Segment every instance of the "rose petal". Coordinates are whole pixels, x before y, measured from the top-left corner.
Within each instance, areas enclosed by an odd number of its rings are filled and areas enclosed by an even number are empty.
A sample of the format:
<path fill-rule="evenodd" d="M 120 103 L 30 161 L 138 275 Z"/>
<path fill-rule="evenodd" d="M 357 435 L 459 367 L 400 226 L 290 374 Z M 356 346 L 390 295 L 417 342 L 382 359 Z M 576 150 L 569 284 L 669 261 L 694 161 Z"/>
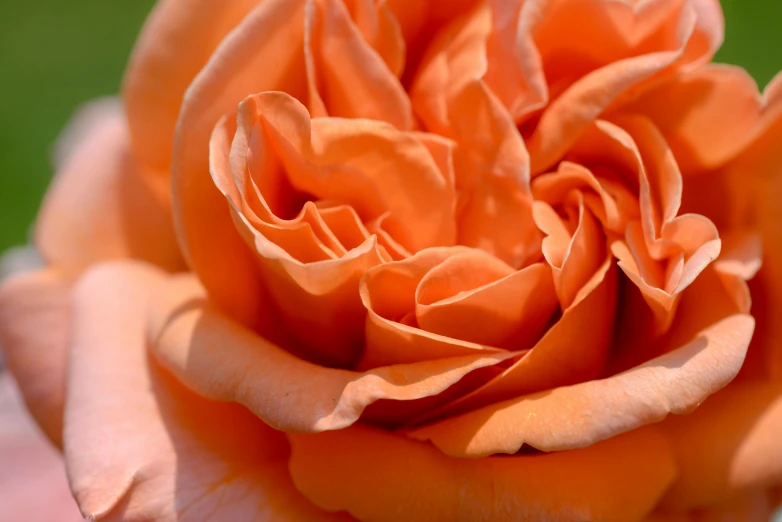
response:
<path fill-rule="evenodd" d="M 736 382 L 710 397 L 698 410 L 687 416 L 670 418 L 661 424 L 673 443 L 680 472 L 664 500 L 663 506 L 668 509 L 688 509 L 708 506 L 743 491 L 771 486 L 782 482 L 782 448 L 779 443 L 779 435 L 782 430 L 782 385 L 777 382 Z"/>
<path fill-rule="evenodd" d="M 683 173 L 692 174 L 718 168 L 737 155 L 753 139 L 764 108 L 756 83 L 745 70 L 738 67 L 719 64 L 711 64 L 675 77 L 641 96 L 622 110 L 647 115 L 663 133 Z M 732 123 L 728 125 L 721 124 L 727 121 Z"/>
<path fill-rule="evenodd" d="M 156 4 L 138 38 L 127 70 L 123 88 L 123 94 L 134 154 L 144 166 L 151 168 L 162 178 L 167 179 L 171 161 L 175 127 L 185 91 L 222 40 L 257 4 L 257 0 L 226 0 L 214 3 L 209 0 L 184 1 L 178 0 L 161 0 Z"/>
<path fill-rule="evenodd" d="M 236 231 L 226 204 L 209 175 L 209 142 L 211 133 L 219 119 L 228 114 L 250 93 L 279 89 L 296 95 L 304 91 L 303 34 L 304 0 L 268 0 L 258 4 L 220 44 L 186 92 L 180 113 L 173 150 L 172 181 L 175 220 L 181 245 L 190 264 L 204 282 L 217 304 L 244 324 L 256 326 L 262 311 L 259 274 L 250 251 Z"/>
<path fill-rule="evenodd" d="M 47 261 L 67 273 L 75 275 L 93 262 L 119 258 L 136 258 L 156 264 L 169 270 L 177 270 L 183 266 L 173 229 L 165 188 L 149 177 L 132 156 L 125 117 L 117 105 L 102 102 L 96 109 L 89 106 L 83 110 L 92 112 L 88 124 L 79 129 L 81 136 L 69 138 L 74 140 L 73 149 L 66 157 L 48 192 L 39 215 L 36 230 L 36 244 Z"/>
<path fill-rule="evenodd" d="M 436 248 L 426 249 L 401 261 L 380 265 L 368 271 L 360 284 L 360 295 L 368 314 L 366 322 L 364 350 L 358 368 L 365 369 L 475 354 L 479 352 L 493 353 L 502 351 L 498 348 L 478 344 L 429 332 L 418 327 L 415 317 L 416 293 L 419 284 L 427 273 L 451 256 L 472 252 L 464 247 Z"/>
<path fill-rule="evenodd" d="M 579 450 L 532 456 L 492 457 L 474 460 L 449 458 L 428 445 L 408 440 L 398 435 L 362 426 L 355 426 L 348 429 L 312 435 L 289 435 L 292 451 L 290 468 L 296 487 L 321 508 L 332 511 L 344 509 L 360 520 L 393 521 L 468 520 L 477 521 L 546 520 L 640 520 L 651 508 L 675 475 L 675 467 L 665 440 L 652 430 L 637 431 Z"/>
<path fill-rule="evenodd" d="M 662 510 L 645 519 L 644 522 L 768 522 L 773 520 L 774 506 L 770 494 L 764 490 L 745 493 L 726 500 L 722 499 L 715 505 L 683 512 L 674 512 Z"/>
<path fill-rule="evenodd" d="M 166 366 L 189 387 L 212 400 L 240 402 L 272 427 L 288 432 L 314 432 L 343 428 L 357 421 L 367 406 L 379 400 L 411 401 L 440 394 L 475 370 L 492 366 L 517 355 L 513 352 L 487 353 L 379 368 L 362 373 L 321 367 L 301 360 L 221 315 L 204 300 L 203 290 L 193 277 L 183 276 L 166 283 L 152 312 L 150 338 L 155 353 Z"/>
<path fill-rule="evenodd" d="M 709 395 L 727 384 L 739 371 L 755 325 L 752 316 L 737 314 L 722 320 L 700 332 L 696 338 L 673 351 L 626 372 L 604 379 L 564 387 L 498 403 L 455 417 L 413 430 L 408 435 L 419 440 L 429 440 L 448 455 L 479 457 L 497 453 L 514 454 L 524 443 L 547 452 L 583 447 L 644 425 L 662 420 L 670 413 L 683 414 L 692 410 Z"/>
<path fill-rule="evenodd" d="M 671 39 L 651 52 L 614 61 L 587 74 L 573 83 L 567 90 L 547 107 L 527 144 L 532 160 L 533 173 L 543 172 L 557 161 L 597 117 L 621 96 L 675 63 L 682 55 L 696 27 L 697 16 L 691 9 L 684 9 Z M 571 11 L 567 17 L 574 21 L 582 19 L 574 17 Z"/>
<path fill-rule="evenodd" d="M 329 116 L 352 118 L 365 118 L 387 122 L 403 130 L 410 130 L 413 126 L 413 116 L 410 101 L 403 87 L 381 57 L 362 36 L 360 30 L 351 19 L 347 8 L 341 0 L 322 0 L 311 2 L 306 12 L 305 52 L 311 104 L 320 109 L 313 116 Z"/>
<path fill-rule="evenodd" d="M 518 360 L 482 386 L 438 410 L 430 412 L 418 421 L 429 418 L 440 418 L 508 399 L 551 388 L 578 383 L 600 377 L 604 372 L 611 345 L 615 317 L 617 285 L 616 270 L 609 255 L 602 265 L 583 288 L 572 305 L 564 311 L 561 317 L 546 333 L 541 340 Z"/>
<path fill-rule="evenodd" d="M 187 391 L 149 359 L 145 349 L 145 323 L 150 296 L 165 279 L 163 273 L 144 265 L 126 262 L 94 266 L 80 281 L 74 291 L 74 324 L 66 408 L 65 453 L 71 487 L 83 513 L 89 517 L 129 521 L 202 519 L 209 516 L 223 520 L 247 519 L 261 516 L 276 520 L 342 520 L 341 516 L 325 514 L 307 502 L 293 487 L 284 468 L 288 451 L 285 439 L 238 406 L 208 402 Z"/>
<path fill-rule="evenodd" d="M 56 446 L 61 446 L 65 389 L 67 351 L 70 329 L 70 283 L 61 274 L 51 270 L 18 274 L 5 281 L 0 289 L 0 341 L 8 368 L 17 379 L 27 407 L 43 431 Z"/>

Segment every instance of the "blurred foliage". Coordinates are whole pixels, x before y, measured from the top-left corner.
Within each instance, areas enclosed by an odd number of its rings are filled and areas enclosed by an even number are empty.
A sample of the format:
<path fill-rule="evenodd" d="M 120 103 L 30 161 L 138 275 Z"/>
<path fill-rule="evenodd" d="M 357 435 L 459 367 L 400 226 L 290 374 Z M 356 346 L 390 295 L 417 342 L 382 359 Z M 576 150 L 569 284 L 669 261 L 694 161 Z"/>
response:
<path fill-rule="evenodd" d="M 26 241 L 29 229 L 51 174 L 49 161 L 51 145 L 75 108 L 91 98 L 112 94 L 118 91 L 124 66 L 136 35 L 154 0 L 37 0 L 4 0 L 3 16 L 0 22 L 0 122 L 0 250 Z M 762 87 L 782 66 L 782 0 L 722 0 L 727 20 L 726 43 L 718 56 L 718 61 L 742 65 L 751 72 Z"/>

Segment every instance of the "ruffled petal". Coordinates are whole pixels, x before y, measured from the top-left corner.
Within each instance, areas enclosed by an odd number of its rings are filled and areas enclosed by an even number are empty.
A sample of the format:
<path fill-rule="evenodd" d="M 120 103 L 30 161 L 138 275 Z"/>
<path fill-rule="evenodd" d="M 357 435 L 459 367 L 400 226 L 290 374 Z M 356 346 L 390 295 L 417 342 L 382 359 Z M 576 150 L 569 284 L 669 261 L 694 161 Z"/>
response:
<path fill-rule="evenodd" d="M 713 392 L 725 386 L 736 374 L 740 368 L 754 328 L 754 320 L 750 315 L 736 314 L 720 321 L 705 329 L 689 342 L 666 354 L 625 372 L 605 379 L 586 382 L 505 401 L 410 431 L 408 435 L 418 440 L 429 440 L 448 455 L 480 457 L 496 453 L 514 454 L 524 443 L 547 452 L 583 447 L 644 425 L 660 421 L 670 413 L 683 414 L 691 411 Z"/>
<path fill-rule="evenodd" d="M 413 115 L 410 101 L 402 85 L 382 57 L 365 38 L 357 24 L 351 19 L 348 7 L 340 0 L 313 0 L 307 5 L 306 20 L 305 47 L 310 103 L 314 117 L 329 116 L 351 118 L 365 118 L 388 122 L 400 129 L 408 130 L 413 127 Z M 366 2 L 354 2 L 353 8 L 363 6 L 363 10 L 354 9 L 354 13 L 367 31 L 368 16 Z M 392 19 L 386 18 L 387 23 Z"/>
<path fill-rule="evenodd" d="M 71 127 L 79 136 L 67 136 L 71 151 L 66 155 L 48 192 L 39 215 L 35 234 L 36 244 L 47 261 L 66 273 L 76 275 L 94 262 L 120 258 L 135 258 L 156 264 L 168 270 L 177 270 L 183 266 L 172 224 L 169 204 L 163 183 L 148 176 L 132 155 L 125 116 L 115 103 L 100 102 L 94 105 L 88 105 L 76 119 L 87 119 L 84 123 Z"/>
<path fill-rule="evenodd" d="M 305 0 L 268 0 L 257 4 L 240 23 L 220 44 L 186 92 L 178 121 L 172 159 L 172 187 L 174 206 L 174 216 L 181 245 L 191 266 L 199 275 L 220 308 L 247 325 L 256 326 L 262 313 L 261 279 L 250 250 L 237 232 L 226 204 L 209 175 L 209 140 L 214 127 L 221 118 L 233 111 L 248 94 L 277 89 L 302 97 L 305 89 L 303 49 L 303 24 Z"/>
<path fill-rule="evenodd" d="M 237 402 L 244 405 L 269 425 L 286 432 L 316 432 L 343 428 L 356 422 L 368 406 L 380 400 L 404 402 L 436 396 L 446 391 L 474 371 L 493 366 L 519 354 L 515 352 L 485 353 L 378 368 L 363 373 L 322 367 L 303 361 L 242 327 L 216 311 L 204 298 L 203 288 L 191 276 L 174 277 L 165 285 L 152 311 L 150 326 L 150 341 L 155 353 L 164 365 L 192 389 L 212 400 Z"/>
<path fill-rule="evenodd" d="M 296 487 L 318 506 L 329 511 L 346 510 L 360 520 L 387 521 L 429 521 L 433 520 L 514 521 L 557 520 L 630 521 L 641 520 L 651 509 L 675 475 L 675 466 L 665 439 L 651 429 L 639 430 L 583 449 L 544 455 L 455 459 L 444 455 L 429 445 L 406 439 L 398 435 L 362 426 L 355 426 L 347 429 L 319 434 L 288 435 L 293 449 L 290 468 Z"/>
<path fill-rule="evenodd" d="M 604 374 L 612 341 L 616 307 L 617 277 L 615 266 L 609 255 L 602 265 L 580 291 L 576 300 L 549 329 L 538 343 L 500 373 L 478 388 L 440 409 L 429 413 L 425 418 L 438 418 L 473 409 L 493 403 L 552 388 L 579 383 L 598 378 Z"/>
<path fill-rule="evenodd" d="M 346 520 L 340 514 L 326 514 L 306 501 L 293 487 L 285 468 L 289 449 L 283 436 L 266 426 L 241 407 L 203 400 L 185 389 L 151 360 L 146 352 L 145 325 L 150 296 L 165 279 L 164 274 L 146 265 L 125 262 L 94 266 L 80 281 L 74 291 L 74 316 L 65 422 L 65 455 L 71 487 L 84 515 L 93 519 L 133 521 L 203 520 L 204 515 L 225 521 L 264 517 L 273 520 Z"/>
<path fill-rule="evenodd" d="M 70 282 L 60 274 L 51 270 L 18 274 L 5 281 L 0 289 L 0 342 L 8 368 L 16 378 L 28 409 L 49 439 L 57 446 L 62 445 L 63 410 L 65 390 L 67 351 L 70 331 Z"/>

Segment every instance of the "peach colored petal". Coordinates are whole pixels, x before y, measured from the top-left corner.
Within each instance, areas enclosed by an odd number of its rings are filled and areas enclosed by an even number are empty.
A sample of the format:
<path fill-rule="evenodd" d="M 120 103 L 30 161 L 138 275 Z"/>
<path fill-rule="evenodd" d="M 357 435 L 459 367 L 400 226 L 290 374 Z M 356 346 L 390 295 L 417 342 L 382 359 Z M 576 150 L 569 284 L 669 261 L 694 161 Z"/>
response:
<path fill-rule="evenodd" d="M 216 311 L 204 298 L 203 288 L 190 276 L 173 277 L 161 290 L 160 298 L 152 311 L 150 326 L 150 341 L 157 356 L 182 382 L 202 395 L 213 400 L 240 402 L 274 428 L 289 432 L 314 432 L 344 428 L 357 421 L 366 407 L 379 400 L 411 401 L 440 394 L 475 370 L 493 366 L 518 354 L 513 352 L 487 353 L 384 367 L 362 373 L 321 367 L 302 360 L 247 330 Z"/>
<path fill-rule="evenodd" d="M 618 182 L 597 176 L 586 167 L 569 161 L 564 161 L 559 164 L 556 172 L 539 175 L 532 181 L 532 190 L 536 200 L 545 202 L 552 206 L 563 204 L 575 189 L 584 192 L 584 202 L 591 212 L 601 221 L 603 228 L 615 234 L 624 233 L 628 221 L 637 219 L 639 215 L 637 198 L 631 194 L 625 186 Z"/>
<path fill-rule="evenodd" d="M 677 215 L 681 206 L 682 183 L 681 174 L 662 136 L 650 121 L 642 117 L 621 116 L 616 119 L 618 124 L 600 120 L 587 132 L 574 153 L 573 157 L 586 162 L 605 162 L 619 169 L 627 184 L 634 183 L 633 176 L 637 175 L 639 191 L 640 219 L 628 222 L 623 238 L 611 242 L 612 251 L 626 275 L 639 287 L 645 300 L 654 313 L 658 332 L 665 333 L 673 320 L 681 293 L 718 256 L 721 245 L 716 227 L 706 217 L 694 215 Z"/>
<path fill-rule="evenodd" d="M 525 349 L 533 345 L 545 330 L 556 305 L 555 296 L 550 270 L 542 263 L 537 263 L 515 272 L 506 265 L 508 272 L 485 282 L 478 280 L 462 285 L 480 273 L 490 275 L 491 269 L 486 265 L 502 263 L 481 251 L 477 251 L 451 257 L 435 267 L 421 279 L 416 292 L 415 316 L 419 327 L 433 333 L 480 344 L 515 350 Z"/>
<path fill-rule="evenodd" d="M 345 4 L 350 12 L 353 20 L 364 39 L 381 57 L 391 72 L 398 77 L 402 74 L 406 58 L 405 54 L 406 48 L 405 40 L 399 23 L 389 6 L 387 0 L 381 0 L 376 2 L 372 0 L 346 0 Z"/>
<path fill-rule="evenodd" d="M 156 264 L 169 270 L 176 270 L 183 267 L 171 220 L 169 205 L 163 192 L 164 187 L 145 175 L 144 170 L 132 157 L 125 117 L 117 105 L 102 102 L 93 109 L 88 105 L 84 110 L 92 113 L 87 124 L 75 129 L 81 136 L 69 136 L 72 150 L 65 158 L 48 192 L 39 215 L 35 234 L 36 244 L 47 261 L 67 273 L 75 275 L 93 262 L 119 258 L 136 258 Z"/>
<path fill-rule="evenodd" d="M 219 306 L 246 325 L 257 325 L 262 307 L 259 274 L 250 251 L 236 231 L 226 204 L 209 175 L 209 142 L 211 133 L 220 118 L 234 110 L 242 99 L 251 93 L 276 89 L 299 95 L 304 92 L 303 32 L 304 0 L 269 0 L 259 3 L 221 43 L 186 92 L 178 120 L 172 160 L 172 185 L 175 221 L 181 245 L 191 266 L 198 274 Z"/>
<path fill-rule="evenodd" d="M 741 313 L 749 313 L 751 306 L 751 295 L 746 282 L 755 277 L 762 264 L 762 241 L 760 235 L 754 232 L 742 232 L 737 231 L 723 238 L 723 249 L 718 260 L 714 263 L 714 267 L 727 291 L 732 295 Z"/>
<path fill-rule="evenodd" d="M 782 430 L 782 384 L 770 381 L 744 382 L 737 381 L 708 399 L 698 410 L 687 416 L 669 418 L 660 425 L 672 440 L 680 473 L 664 499 L 663 506 L 669 509 L 689 509 L 708 506 L 737 493 L 757 488 L 766 488 L 782 482 L 782 448 L 779 443 L 779 435 Z"/>
<path fill-rule="evenodd" d="M 573 83 L 567 90 L 547 107 L 527 144 L 532 160 L 532 172 L 537 173 L 545 171 L 558 160 L 598 116 L 629 90 L 650 79 L 673 64 L 681 56 L 696 26 L 697 17 L 692 10 L 685 8 L 669 42 L 651 52 L 614 61 L 587 74 Z M 571 13 L 567 13 L 570 20 L 579 20 Z"/>
<path fill-rule="evenodd" d="M 643 95 L 622 110 L 629 112 L 643 114 L 655 122 L 664 135 L 682 171 L 686 175 L 718 168 L 737 155 L 752 140 L 764 108 L 756 83 L 745 70 L 737 67 L 719 64 L 710 64 L 675 77 Z"/>
<path fill-rule="evenodd" d="M 288 435 L 293 449 L 290 468 L 296 487 L 315 504 L 326 510 L 346 510 L 360 520 L 387 521 L 428 521 L 435 520 L 514 521 L 561 520 L 625 521 L 640 520 L 650 511 L 675 474 L 675 467 L 665 439 L 651 429 L 640 430 L 599 443 L 589 448 L 545 455 L 496 457 L 472 460 L 449 458 L 429 445 L 407 440 L 399 435 L 363 426 L 355 426 L 348 429 L 318 434 Z"/>
<path fill-rule="evenodd" d="M 543 254 L 552 271 L 554 286 L 562 309 L 566 310 L 571 306 L 583 288 L 598 270 L 605 260 L 605 238 L 595 217 L 585 206 L 583 194 L 577 192 L 573 194 L 574 201 L 568 206 L 577 208 L 569 212 L 571 215 L 569 221 L 574 222 L 572 234 L 563 222 L 562 218 L 547 203 L 536 201 L 533 207 L 533 217 L 537 225 L 546 236 L 543 240 L 542 247 Z"/>
<path fill-rule="evenodd" d="M 330 116 L 350 118 L 364 118 L 385 121 L 404 131 L 413 128 L 413 116 L 410 101 L 403 87 L 395 75 L 388 67 L 382 57 L 363 37 L 359 28 L 351 19 L 348 9 L 341 0 L 311 0 L 308 4 L 306 15 L 305 51 L 306 55 L 310 105 L 318 109 L 312 116 Z"/>
<path fill-rule="evenodd" d="M 70 331 L 70 283 L 60 274 L 52 270 L 43 270 L 36 272 L 23 273 L 7 279 L 0 288 L 0 342 L 8 368 L 17 380 L 27 407 L 43 431 L 56 446 L 61 446 L 66 373 L 67 349 Z"/>
<path fill-rule="evenodd" d="M 426 274 L 451 256 L 468 253 L 470 249 L 459 247 L 429 248 L 401 261 L 384 264 L 368 270 L 360 285 L 360 296 L 368 314 L 366 322 L 364 350 L 358 368 L 365 369 L 475 354 L 479 352 L 493 353 L 502 351 L 497 348 L 478 344 L 429 332 L 418 327 L 415 316 L 417 288 Z"/>
<path fill-rule="evenodd" d="M 19 395 L 7 373 L 0 373 L 0 467 L 0 520 L 9 521 L 23 520 L 27 522 L 74 522 L 83 520 L 70 493 L 61 457 L 41 435 L 25 411 Z"/>
<path fill-rule="evenodd" d="M 725 386 L 736 374 L 741 366 L 754 326 L 752 316 L 737 314 L 721 320 L 702 331 L 691 341 L 664 355 L 623 373 L 604 379 L 577 384 L 502 402 L 410 431 L 408 435 L 419 440 L 429 440 L 448 455 L 480 457 L 496 453 L 514 454 L 524 443 L 547 452 L 583 447 L 644 425 L 660 421 L 670 413 L 683 414 L 691 411 L 713 392 Z"/>
<path fill-rule="evenodd" d="M 228 138 L 232 125 L 227 120 L 216 128 L 211 145 L 211 171 L 216 184 L 228 199 L 241 235 L 253 250 L 265 285 L 289 327 L 307 345 L 308 359 L 342 368 L 353 364 L 361 348 L 361 331 L 365 316 L 357 291 L 358 282 L 366 270 L 388 258 L 374 237 L 367 237 L 358 247 L 347 252 L 321 218 L 317 204 L 308 202 L 294 219 L 282 219 L 279 199 L 294 199 L 285 192 L 305 194 L 316 201 L 348 203 L 365 222 L 384 216 L 383 225 L 397 241 L 414 251 L 431 244 L 451 244 L 455 238 L 453 186 L 431 154 L 432 139 L 427 147 L 415 134 L 402 132 L 383 122 L 329 118 L 310 119 L 303 105 L 281 92 L 266 92 L 249 98 L 240 105 L 236 135 L 229 151 Z M 247 184 L 258 182 L 251 190 Z"/>
<path fill-rule="evenodd" d="M 160 177 L 168 179 L 176 124 L 185 91 L 222 40 L 257 4 L 257 0 L 227 0 L 216 2 L 205 0 L 188 1 L 176 0 L 160 0 L 155 6 L 139 36 L 127 70 L 123 88 L 123 98 L 128 116 L 128 124 L 134 153 L 142 165 L 151 169 Z"/>
<path fill-rule="evenodd" d="M 546 84 L 541 57 L 533 39 L 533 33 L 544 17 L 545 8 L 540 8 L 543 3 L 539 1 L 501 0 L 491 0 L 492 16 L 492 31 L 488 37 L 486 44 L 487 65 L 484 80 L 491 90 L 508 110 L 513 119 L 517 122 L 529 113 L 542 107 L 548 102 L 548 88 Z"/>
<path fill-rule="evenodd" d="M 284 438 L 240 407 L 206 401 L 189 392 L 151 361 L 145 349 L 145 322 L 151 293 L 166 280 L 162 273 L 146 265 L 124 262 L 94 266 L 78 283 L 74 291 L 74 315 L 67 402 L 65 416 L 65 454 L 70 483 L 83 514 L 93 519 L 133 521 L 160 520 L 237 520 L 255 518 L 270 520 L 345 520 L 340 515 L 325 514 L 310 504 L 293 488 L 285 468 L 288 451 Z"/>
<path fill-rule="evenodd" d="M 452 119 L 449 134 L 457 143 L 455 160 L 456 186 L 459 197 L 459 243 L 487 251 L 514 267 L 519 268 L 539 257 L 540 235 L 532 220 L 529 180 L 529 158 L 524 144 L 510 115 L 486 86 L 480 82 L 468 83 L 452 101 L 448 109 Z M 508 222 L 516 223 L 511 227 L 507 226 Z"/>
<path fill-rule="evenodd" d="M 782 208 L 778 202 L 782 193 L 782 113 L 782 73 L 769 83 L 764 93 L 765 115 L 755 138 L 743 153 L 726 167 L 723 176 L 735 181 L 736 185 L 748 187 L 750 192 L 746 196 L 745 207 L 741 209 L 750 223 L 760 232 L 763 245 L 763 265 L 752 285 L 753 298 L 756 305 L 752 310 L 758 321 L 758 329 L 750 356 L 753 360 L 753 366 L 761 370 L 763 374 L 778 378 L 782 377 L 782 352 L 778 344 L 782 336 L 782 323 L 778 320 L 782 313 L 782 269 L 782 229 L 779 225 L 782 220 Z"/>
<path fill-rule="evenodd" d="M 603 374 L 611 345 L 615 318 L 617 283 L 616 270 L 609 255 L 602 265 L 582 289 L 574 303 L 563 312 L 562 316 L 545 334 L 541 340 L 518 360 L 492 379 L 470 393 L 427 415 L 422 418 L 439 418 L 505 400 L 551 388 L 579 383 L 599 377 Z"/>
<path fill-rule="evenodd" d="M 745 493 L 725 499 L 721 499 L 717 504 L 702 508 L 682 512 L 660 511 L 647 518 L 643 522 L 768 522 L 776 519 L 772 518 L 774 514 L 774 503 L 768 491 L 760 490 Z"/>

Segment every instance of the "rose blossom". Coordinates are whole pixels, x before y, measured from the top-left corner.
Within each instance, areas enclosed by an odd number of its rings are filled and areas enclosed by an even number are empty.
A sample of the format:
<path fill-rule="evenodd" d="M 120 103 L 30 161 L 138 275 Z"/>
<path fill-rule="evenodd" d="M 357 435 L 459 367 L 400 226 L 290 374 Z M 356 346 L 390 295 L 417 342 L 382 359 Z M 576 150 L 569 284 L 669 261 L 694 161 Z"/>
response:
<path fill-rule="evenodd" d="M 71 489 L 84 515 L 105 520 L 703 520 L 713 516 L 765 521 L 779 500 L 782 477 L 782 334 L 775 319 L 782 311 L 782 243 L 778 197 L 782 189 L 782 75 L 761 94 L 740 68 L 709 63 L 723 36 L 722 12 L 716 0 L 520 0 L 421 2 L 398 0 L 160 0 L 142 32 L 127 72 L 121 107 L 105 101 L 84 111 L 65 138 L 57 175 L 39 216 L 35 241 L 48 266 L 8 280 L 0 295 L 2 344 L 31 412 L 52 441 L 63 449 Z"/>

